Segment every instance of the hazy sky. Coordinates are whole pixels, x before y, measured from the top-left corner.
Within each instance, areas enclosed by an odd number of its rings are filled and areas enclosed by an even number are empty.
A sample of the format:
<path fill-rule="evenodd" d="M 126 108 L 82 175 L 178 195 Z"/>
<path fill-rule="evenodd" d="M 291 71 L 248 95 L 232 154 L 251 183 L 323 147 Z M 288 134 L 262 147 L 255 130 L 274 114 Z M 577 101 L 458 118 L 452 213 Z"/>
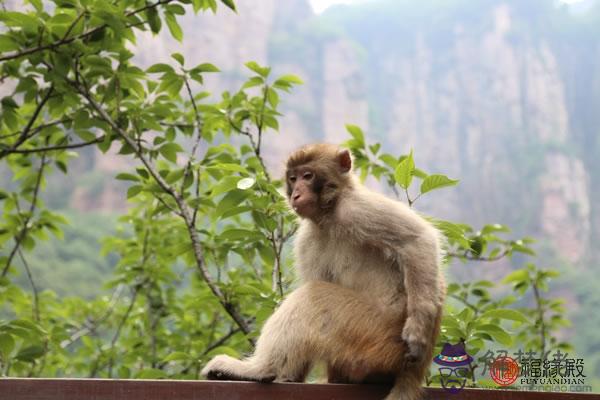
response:
<path fill-rule="evenodd" d="M 346 4 L 362 2 L 370 0 L 310 0 L 311 6 L 312 4 L 313 9 L 316 13 L 320 13 L 324 11 L 328 7 L 334 4 Z M 576 3 L 585 0 L 559 0 L 565 3 Z"/>

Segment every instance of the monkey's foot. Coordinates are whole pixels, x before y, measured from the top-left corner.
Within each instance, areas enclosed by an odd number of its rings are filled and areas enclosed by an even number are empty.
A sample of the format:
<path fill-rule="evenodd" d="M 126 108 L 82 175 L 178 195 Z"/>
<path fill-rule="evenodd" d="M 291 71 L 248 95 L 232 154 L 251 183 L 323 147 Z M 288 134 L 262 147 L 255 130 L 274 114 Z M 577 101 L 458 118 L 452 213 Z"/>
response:
<path fill-rule="evenodd" d="M 275 374 L 263 373 L 258 373 L 251 371 L 256 368 L 251 365 L 249 361 L 241 361 L 225 355 L 219 355 L 214 358 L 205 366 L 201 372 L 207 379 L 212 380 L 252 381 L 264 383 L 269 383 L 275 380 L 276 376 Z"/>

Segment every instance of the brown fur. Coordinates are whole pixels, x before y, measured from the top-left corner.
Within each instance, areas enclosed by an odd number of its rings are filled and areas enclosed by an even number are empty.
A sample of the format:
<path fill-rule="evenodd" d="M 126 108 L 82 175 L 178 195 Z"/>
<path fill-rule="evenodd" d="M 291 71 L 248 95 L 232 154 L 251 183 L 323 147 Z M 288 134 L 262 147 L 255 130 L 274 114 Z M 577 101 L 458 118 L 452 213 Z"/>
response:
<path fill-rule="evenodd" d="M 305 147 L 292 154 L 288 160 L 286 178 L 290 203 L 303 218 L 295 242 L 296 263 L 303 285 L 286 299 L 265 324 L 253 355 L 241 361 L 227 356 L 217 356 L 202 371 L 210 378 L 223 379 L 303 381 L 315 362 L 327 362 L 329 382 L 374 382 L 395 379 L 395 385 L 386 400 L 414 400 L 420 397 L 422 382 L 433 356 L 433 349 L 439 330 L 446 285 L 439 268 L 441 255 L 439 234 L 429 223 L 405 205 L 366 189 L 349 171 L 351 162 L 348 153 L 332 145 L 319 144 Z"/>

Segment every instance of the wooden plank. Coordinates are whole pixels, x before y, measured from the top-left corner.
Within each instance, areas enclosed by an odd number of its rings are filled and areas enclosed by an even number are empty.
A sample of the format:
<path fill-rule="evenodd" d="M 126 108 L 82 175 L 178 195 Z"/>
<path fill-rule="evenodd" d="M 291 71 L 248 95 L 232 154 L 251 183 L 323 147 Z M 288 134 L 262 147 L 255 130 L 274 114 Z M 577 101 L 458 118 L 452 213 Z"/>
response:
<path fill-rule="evenodd" d="M 0 382 L 0 400 L 266 400 L 270 399 L 311 400 L 382 400 L 389 391 L 388 386 L 370 385 L 305 384 L 283 383 L 264 384 L 247 382 L 201 381 L 147 380 L 64 379 L 44 379 L 2 378 Z M 600 400 L 600 395 L 593 394 L 530 392 L 499 390 L 466 389 L 455 395 L 451 395 L 441 389 L 427 388 L 425 399 L 432 400 L 536 400 Z"/>

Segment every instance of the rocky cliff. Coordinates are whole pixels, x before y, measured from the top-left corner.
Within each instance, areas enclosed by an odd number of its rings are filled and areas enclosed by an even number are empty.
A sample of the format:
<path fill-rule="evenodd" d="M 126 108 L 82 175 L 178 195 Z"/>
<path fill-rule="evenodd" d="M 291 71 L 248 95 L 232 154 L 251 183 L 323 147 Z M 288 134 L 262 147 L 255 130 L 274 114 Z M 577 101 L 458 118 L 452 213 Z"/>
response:
<path fill-rule="evenodd" d="M 169 62 L 171 52 L 184 53 L 187 65 L 212 61 L 223 73 L 207 76 L 206 89 L 216 94 L 227 89 L 235 89 L 246 76 L 242 63 L 251 60 L 272 66 L 275 73 L 297 73 L 307 82 L 284 100 L 284 114 L 280 133 L 270 136 L 265 153 L 270 166 L 278 173 L 285 153 L 301 144 L 319 139 L 338 143 L 346 139 L 345 123 L 361 125 L 370 139 L 383 142 L 387 152 L 404 153 L 414 149 L 418 165 L 431 172 L 442 172 L 461 179 L 459 189 L 440 192 L 418 206 L 438 216 L 472 223 L 499 222 L 512 226 L 517 233 L 540 237 L 567 262 L 588 265 L 598 259 L 600 252 L 592 245 L 600 230 L 600 171 L 597 108 L 600 104 L 600 75 L 595 72 L 599 63 L 600 43 L 590 27 L 600 7 L 587 6 L 585 18 L 554 7 L 552 0 L 526 3 L 515 0 L 485 0 L 476 5 L 466 2 L 432 8 L 425 3 L 420 8 L 403 1 L 378 0 L 355 6 L 337 6 L 320 16 L 315 16 L 306 0 L 263 0 L 256 2 L 238 2 L 238 14 L 222 6 L 216 14 L 189 14 L 179 20 L 185 31 L 183 44 L 173 40 L 165 30 L 159 35 L 141 34 L 135 51 L 139 63 Z M 120 187 L 99 178 L 100 187 L 77 187 L 69 203 L 85 210 L 121 208 Z M 114 175 L 114 166 L 123 160 L 115 155 L 103 158 L 96 153 L 90 170 L 103 175 Z"/>
<path fill-rule="evenodd" d="M 566 10 L 550 10 L 546 7 L 528 7 L 514 1 L 486 1 L 486 7 L 474 7 L 466 17 L 460 10 L 443 10 L 415 16 L 409 8 L 386 0 L 353 7 L 338 6 L 319 18 L 312 14 L 306 0 L 287 2 L 265 1 L 239 4 L 238 16 L 224 9 L 215 16 L 186 16 L 184 45 L 160 38 L 144 38 L 141 57 L 148 62 L 167 57 L 172 51 L 182 51 L 193 62 L 212 61 L 225 71 L 206 85 L 214 92 L 235 87 L 243 75 L 241 65 L 249 59 L 268 64 L 277 72 L 290 72 L 300 74 L 307 83 L 287 100 L 281 133 L 269 140 L 269 162 L 276 170 L 289 149 L 311 140 L 343 141 L 347 138 L 343 124 L 352 123 L 362 126 L 372 139 L 384 142 L 389 152 L 404 153 L 414 148 L 418 163 L 426 169 L 461 178 L 460 189 L 439 194 L 421 206 L 441 216 L 474 223 L 499 222 L 513 226 L 519 234 L 526 234 L 546 239 L 564 260 L 577 263 L 590 256 L 592 236 L 597 233 L 598 191 L 593 189 L 591 149 L 581 139 L 590 140 L 590 124 L 582 128 L 579 122 L 582 104 L 570 87 L 579 81 L 565 78 L 565 74 L 586 64 L 564 66 L 565 44 L 550 30 L 537 29 L 549 17 L 571 18 Z"/>

